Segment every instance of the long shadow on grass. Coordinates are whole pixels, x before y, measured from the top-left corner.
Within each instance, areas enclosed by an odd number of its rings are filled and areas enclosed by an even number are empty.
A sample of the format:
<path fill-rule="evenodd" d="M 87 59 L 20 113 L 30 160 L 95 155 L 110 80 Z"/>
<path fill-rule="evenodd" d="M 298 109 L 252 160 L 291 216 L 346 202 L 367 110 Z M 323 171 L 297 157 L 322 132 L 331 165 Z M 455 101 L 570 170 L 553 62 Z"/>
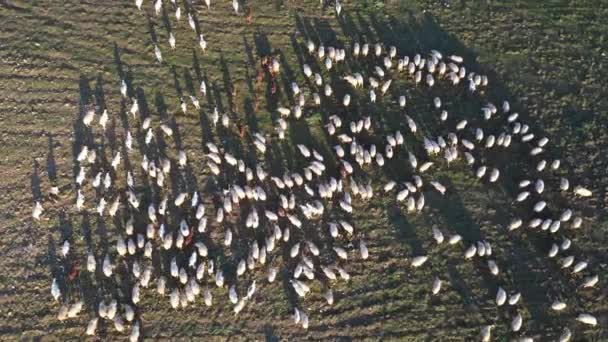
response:
<path fill-rule="evenodd" d="M 249 95 L 244 101 L 244 107 L 245 115 L 250 132 L 256 132 L 259 130 L 257 121 L 256 112 L 259 108 L 260 99 L 257 93 L 258 84 L 258 79 L 263 76 L 263 71 L 257 68 L 257 63 L 253 54 L 253 50 L 246 37 L 244 35 L 243 41 L 247 58 L 246 69 L 246 82 L 248 87 Z M 253 75 L 255 75 L 255 79 L 254 81 Z"/>
<path fill-rule="evenodd" d="M 58 186 L 57 172 L 57 168 L 54 151 L 55 147 L 55 143 L 53 139 L 53 135 L 48 133 L 48 151 L 46 161 L 46 165 L 47 173 L 51 187 L 55 187 Z"/>
<path fill-rule="evenodd" d="M 206 149 L 205 145 L 209 142 L 213 142 L 214 138 L 212 130 L 211 122 L 207 113 L 212 113 L 215 106 L 214 92 L 206 74 L 201 69 L 198 55 L 194 49 L 193 52 L 193 68 L 199 84 L 205 83 L 205 89 L 204 87 L 205 94 L 200 94 L 206 97 L 206 105 L 201 105 L 201 109 L 199 111 L 199 117 L 201 129 L 201 137 L 203 149 Z"/>
<path fill-rule="evenodd" d="M 276 122 L 278 118 L 276 111 L 279 106 L 279 100 L 281 96 L 281 89 L 276 85 L 276 81 L 269 71 L 265 69 L 263 79 L 267 79 L 265 90 L 266 109 L 270 114 L 272 122 Z M 264 32 L 256 31 L 254 34 L 254 42 L 256 49 L 256 53 L 259 58 L 266 58 L 270 59 L 274 53 L 267 36 Z"/>
<path fill-rule="evenodd" d="M 124 65 L 121 59 L 120 50 L 117 44 L 115 42 L 114 47 L 114 63 L 116 67 L 120 83 L 124 81 L 127 88 L 126 95 L 127 97 L 131 97 L 135 94 L 134 89 L 132 77 L 129 66 L 127 71 L 124 70 Z"/>
<path fill-rule="evenodd" d="M 194 24 L 194 28 L 192 29 L 195 31 L 197 38 L 201 33 L 201 26 L 197 16 L 197 12 L 195 8 L 193 7 L 196 5 L 191 2 L 185 1 L 181 3 L 184 5 L 184 9 L 185 9 L 182 13 L 182 15 L 186 17 L 189 25 L 190 18 L 188 17 L 191 17 Z M 177 7 L 174 9 L 177 10 Z"/>
<path fill-rule="evenodd" d="M 220 52 L 220 67 L 222 72 L 223 80 L 223 89 L 226 95 L 228 104 L 228 109 L 232 114 L 235 108 L 234 103 L 235 99 L 236 91 L 232 82 L 228 65 L 224 56 L 223 52 Z"/>
<path fill-rule="evenodd" d="M 35 201 L 39 201 L 42 197 L 42 195 L 40 187 L 40 178 L 39 174 L 38 169 L 39 168 L 38 161 L 34 159 L 33 168 L 30 178 L 31 182 L 31 190 L 34 202 Z"/>

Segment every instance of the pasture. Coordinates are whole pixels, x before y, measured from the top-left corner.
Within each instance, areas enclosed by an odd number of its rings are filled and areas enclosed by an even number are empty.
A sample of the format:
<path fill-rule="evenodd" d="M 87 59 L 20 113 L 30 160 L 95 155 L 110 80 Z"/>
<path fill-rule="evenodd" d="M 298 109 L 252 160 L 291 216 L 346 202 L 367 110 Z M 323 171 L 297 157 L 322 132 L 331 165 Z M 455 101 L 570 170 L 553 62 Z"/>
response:
<path fill-rule="evenodd" d="M 88 210 L 76 211 L 77 156 L 83 144 L 94 146 L 105 164 L 122 148 L 128 127 L 134 136 L 135 154 L 122 153 L 126 163 L 132 163 L 137 186 L 144 199 L 159 200 L 139 166 L 146 133 L 129 112 L 131 102 L 120 95 L 121 80 L 127 80 L 129 97 L 138 99 L 140 111 L 151 117 L 155 126 L 165 122 L 173 128 L 172 138 L 159 139 L 158 148 L 174 162 L 180 150 L 187 151 L 188 165 L 169 181 L 175 192 L 199 190 L 203 201 L 213 207 L 212 193 L 221 193 L 221 182 L 229 182 L 231 173 L 222 173 L 216 181 L 205 166 L 208 141 L 212 141 L 241 156 L 255 155 L 250 136 L 260 131 L 269 141 L 263 160 L 271 176 L 306 166 L 296 145 L 306 144 L 331 156 L 336 139 L 327 134 L 324 126 L 332 114 L 340 115 L 345 124 L 369 115 L 374 119 L 374 132 L 361 141 L 382 145 L 387 134 L 402 130 L 407 148 L 424 157 L 421 136 L 446 136 L 461 119 L 497 134 L 504 128 L 505 118 L 485 124 L 479 108 L 490 101 L 500 107 L 505 99 L 538 137 L 547 136 L 550 141 L 541 158 L 562 160 L 560 169 L 549 173 L 536 171 L 537 158 L 517 137 L 510 148 L 479 151 L 478 159 L 501 170 L 499 182 L 481 181 L 462 159 L 448 165 L 439 154 L 424 181 L 438 180 L 448 189 L 445 195 L 425 188 L 426 206 L 421 212 L 411 213 L 380 189 L 390 180 L 402 182 L 413 177 L 405 154 L 398 155 L 383 168 L 367 168 L 363 180 L 375 186 L 372 200 L 353 199 L 353 212 L 346 216 L 369 247 L 369 259 L 351 258 L 345 264 L 351 279 L 331 285 L 336 303 L 327 306 L 319 282 L 305 299 L 297 298 L 288 280 L 295 264 L 285 243 L 267 258 L 280 269 L 277 280 L 269 285 L 261 268 L 247 276 L 258 281 L 257 293 L 236 317 L 225 290 L 213 288 L 214 305 L 206 308 L 201 299 L 185 308 L 172 309 L 167 297 L 160 299 L 153 287 L 143 290 L 137 313 L 144 339 L 279 340 L 368 340 L 461 341 L 478 340 L 481 326 L 494 323 L 493 340 L 506 341 L 525 335 L 540 341 L 555 340 L 567 326 L 577 341 L 602 341 L 608 339 L 607 243 L 608 100 L 605 94 L 608 60 L 607 7 L 596 1 L 453 1 L 373 0 L 343 1 L 343 12 L 337 19 L 332 6 L 322 9 L 317 1 L 245 1 L 251 10 L 251 23 L 242 15 L 236 15 L 229 1 L 213 1 L 210 10 L 199 0 L 192 7 L 208 45 L 204 53 L 183 12 L 179 23 L 168 0 L 157 17 L 149 0 L 139 12 L 133 1 L 37 1 L 0 0 L 0 234 L 0 337 L 4 340 L 31 339 L 80 340 L 100 298 L 131 296 L 128 270 L 108 279 L 93 276 L 84 271 L 88 251 L 94 252 L 99 266 L 107 250 L 113 255 L 117 237 L 123 235 L 127 209 L 116 220 L 97 215 L 94 204 L 99 193 L 87 187 Z M 462 55 L 466 69 L 488 76 L 489 86 L 475 93 L 437 81 L 435 87 L 416 86 L 410 77 L 395 78 L 387 95 L 370 104 L 366 90 L 351 90 L 306 51 L 307 40 L 350 50 L 355 41 L 395 45 L 399 56 L 440 50 L 444 55 Z M 526 227 L 532 216 L 528 208 L 515 203 L 519 180 L 543 178 L 552 188 L 541 194 L 557 216 L 560 208 L 571 208 L 584 222 L 578 230 L 565 225 L 555 234 Z M 277 107 L 293 107 L 292 80 L 309 94 L 316 86 L 301 73 L 307 63 L 334 83 L 336 98 L 351 93 L 353 103 L 346 109 L 337 99 L 319 107 L 306 106 L 302 119 L 290 121 L 284 141 L 276 138 Z M 64 241 L 70 241 L 70 259 L 78 263 L 79 275 L 63 284 L 64 296 L 85 299 L 81 315 L 61 322 L 56 319 L 60 304 L 51 298 L 52 278 L 66 279 L 71 264 L 59 255 Z M 464 259 L 463 255 L 470 242 L 489 240 L 501 274 L 493 278 L 484 259 Z M 594 288 L 581 289 L 582 276 L 561 268 L 560 259 L 567 254 L 589 262 L 585 275 L 599 274 L 599 282 Z M 243 232 L 221 256 L 231 274 L 240 258 L 247 255 L 248 243 Z M 108 110 L 111 117 L 106 131 L 85 128 L 81 121 L 89 109 Z M 281 64 L 274 91 L 269 78 L 256 79 L 263 56 L 273 55 Z M 523 295 L 516 307 L 497 307 L 495 303 L 497 285 Z M 592 191 L 593 196 L 582 198 L 556 190 L 561 176 Z M 406 113 L 418 123 L 419 134 L 411 134 L 394 97 L 401 93 L 407 97 Z M 109 321 L 98 326 L 97 336 L 109 340 L 126 338 L 128 332 L 118 333 Z M 572 240 L 572 247 L 555 259 L 547 256 L 550 246 L 566 238 Z M 458 234 L 464 238 L 460 245 L 436 244 L 433 227 L 447 236 Z M 305 308 L 311 322 L 307 330 L 293 323 L 293 307 Z M 230 116 L 230 128 L 213 127 L 210 117 L 215 108 Z M 327 222 L 320 221 L 303 229 L 301 235 L 327 235 Z M 593 328 L 574 320 L 582 311 L 596 316 L 599 324 Z M 451 117 L 441 122 L 432 100 L 438 95 Z M 511 333 L 510 322 L 516 310 L 524 317 L 521 333 Z M 430 257 L 422 268 L 411 268 L 411 257 L 424 254 Z M 34 201 L 43 202 L 42 220 L 36 222 L 31 216 Z M 319 238 L 323 260 L 331 260 L 329 239 Z M 327 159 L 328 174 L 339 176 L 340 162 Z M 568 303 L 567 310 L 557 312 L 549 309 L 556 298 Z M 517 231 L 506 230 L 514 216 L 526 222 Z M 430 294 L 434 278 L 443 280 L 440 295 Z M 342 73 L 371 64 L 335 65 Z M 223 231 L 210 229 L 212 240 L 221 245 Z M 163 50 L 163 63 L 155 60 L 154 43 Z M 115 187 L 127 186 L 123 166 Z M 189 95 L 199 96 L 201 110 L 194 109 Z M 169 49 L 169 32 L 176 37 L 176 49 Z M 358 243 L 343 241 L 346 247 L 358 251 Z M 186 114 L 180 108 L 180 97 L 189 104 Z M 200 82 L 207 83 L 206 96 L 200 96 Z M 239 217 L 230 217 L 235 227 L 243 225 Z M 53 185 L 59 188 L 59 196 L 49 194 Z M 209 249 L 220 254 L 220 245 Z"/>

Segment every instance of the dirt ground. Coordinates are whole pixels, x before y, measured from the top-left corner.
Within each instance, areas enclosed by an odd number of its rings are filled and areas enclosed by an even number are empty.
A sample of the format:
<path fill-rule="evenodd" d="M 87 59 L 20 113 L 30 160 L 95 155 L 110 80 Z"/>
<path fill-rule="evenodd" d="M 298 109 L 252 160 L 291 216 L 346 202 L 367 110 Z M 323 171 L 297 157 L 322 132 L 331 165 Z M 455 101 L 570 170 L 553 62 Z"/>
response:
<path fill-rule="evenodd" d="M 140 314 L 144 339 L 269 340 L 326 340 L 468 341 L 477 339 L 481 325 L 493 323 L 495 340 L 506 341 L 522 335 L 509 332 L 511 311 L 498 309 L 494 302 L 497 283 L 522 292 L 523 333 L 539 341 L 554 340 L 567 325 L 577 341 L 608 341 L 608 248 L 608 171 L 608 98 L 605 91 L 608 74 L 608 5 L 598 1 L 449 1 L 373 0 L 343 1 L 344 11 L 338 21 L 331 8 L 322 9 L 317 1 L 245 1 L 251 10 L 251 23 L 244 15 L 236 16 L 229 1 L 212 1 L 211 11 L 198 0 L 192 5 L 209 47 L 204 54 L 184 15 L 177 23 L 169 1 L 164 0 L 168 21 L 154 15 L 153 3 L 144 0 L 145 12 L 139 12 L 132 1 L 36 1 L 0 0 L 0 271 L 0 340 L 83 340 L 85 327 L 92 314 L 95 297 L 112 290 L 108 284 L 82 276 L 69 286 L 69 296 L 91 296 L 79 318 L 60 322 L 55 318 L 60 305 L 51 298 L 51 279 L 65 270 L 59 251 L 64 240 L 71 240 L 74 255 L 83 265 L 88 246 L 92 246 L 100 259 L 105 247 L 113 245 L 119 228 L 109 221 L 104 223 L 94 212 L 84 215 L 75 210 L 74 160 L 80 138 L 76 133 L 83 110 L 102 103 L 111 113 L 112 136 L 94 136 L 106 158 L 111 158 L 115 140 L 125 139 L 119 114 L 126 111 L 119 90 L 121 77 L 129 80 L 131 90 L 157 115 L 171 117 L 179 128 L 180 141 L 168 143 L 172 156 L 177 156 L 176 144 L 188 152 L 191 165 L 202 165 L 203 144 L 207 138 L 202 118 L 216 106 L 235 115 L 234 119 L 254 131 L 272 131 L 275 102 L 268 100 L 267 84 L 257 87 L 255 78 L 262 56 L 271 53 L 281 58 L 283 74 L 276 99 L 287 102 L 290 74 L 304 83 L 301 71 L 303 43 L 310 39 L 348 48 L 355 37 L 395 45 L 401 55 L 434 50 L 464 56 L 467 67 L 490 76 L 490 89 L 475 101 L 459 93 L 448 93 L 445 103 L 463 116 L 480 117 L 476 104 L 507 99 L 533 129 L 551 138 L 546 154 L 563 162 L 558 174 L 592 190 L 594 195 L 583 200 L 557 193 L 546 194 L 552 201 L 571 208 L 585 220 L 580 230 L 562 229 L 556 237 L 524 229 L 508 234 L 505 229 L 515 209 L 516 180 L 536 177 L 533 158 L 522 154 L 524 149 L 484 156 L 501 168 L 504 181 L 492 187 L 479 181 L 462 164 L 440 170 L 434 175 L 451 189 L 444 197 L 428 192 L 428 210 L 416 215 L 407 214 L 391 199 L 381 196 L 356 204 L 352 220 L 367 238 L 371 258 L 349 263 L 350 281 L 335 286 L 336 304 L 327 306 L 318 290 L 304 301 L 311 320 L 308 331 L 292 324 L 293 301 L 282 282 L 260 286 L 254 301 L 236 318 L 227 299 L 219 299 L 211 309 L 198 304 L 174 312 L 167 301 L 144 291 Z M 497 263 L 504 269 L 499 278 L 489 278 L 485 263 L 464 261 L 461 249 L 435 247 L 431 226 L 462 235 L 466 240 L 485 239 L 493 242 Z M 552 242 L 565 236 L 573 240 L 572 254 L 589 262 L 588 274 L 599 274 L 599 284 L 593 289 L 581 290 L 581 276 L 562 271 L 558 262 L 545 256 Z M 427 129 L 443 135 L 429 115 L 434 94 L 411 88 L 411 113 Z M 179 98 L 196 92 L 203 78 L 210 87 L 200 113 L 181 114 Z M 305 118 L 311 132 L 302 133 L 305 125 L 292 128 L 291 139 L 318 139 L 324 147 L 320 112 Z M 293 165 L 294 144 L 286 144 L 273 150 L 285 166 Z M 413 271 L 407 259 L 423 251 L 430 255 L 426 267 Z M 581 311 L 598 316 L 599 326 L 588 327 L 574 321 Z M 106 325 L 97 333 L 101 339 L 118 340 L 127 337 Z M 34 200 L 41 200 L 45 208 L 42 221 L 31 220 Z M 430 287 L 436 275 L 445 281 L 441 296 L 430 296 Z M 549 307 L 557 297 L 569 303 L 567 311 L 553 312 Z M 202 185 L 208 174 L 202 166 L 193 168 L 192 176 Z M 155 62 L 153 41 L 161 42 L 164 64 Z M 176 34 L 177 49 L 169 50 L 168 27 Z M 405 125 L 387 114 L 385 125 Z M 61 190 L 58 199 L 48 194 L 54 184 Z M 377 174 L 378 185 L 392 175 Z"/>

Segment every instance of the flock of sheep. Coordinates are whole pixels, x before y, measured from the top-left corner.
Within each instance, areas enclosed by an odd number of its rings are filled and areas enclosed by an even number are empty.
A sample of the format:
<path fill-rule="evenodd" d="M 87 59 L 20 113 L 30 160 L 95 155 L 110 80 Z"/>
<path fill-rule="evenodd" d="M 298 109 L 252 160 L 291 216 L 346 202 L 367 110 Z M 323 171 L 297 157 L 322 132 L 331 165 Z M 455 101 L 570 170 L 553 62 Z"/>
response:
<path fill-rule="evenodd" d="M 94 300 L 95 306 L 85 334 L 94 335 L 101 320 L 114 325 L 116 331 L 130 330 L 130 340 L 138 340 L 141 335 L 139 314 L 141 297 L 153 295 L 152 288 L 175 309 L 195 305 L 199 296 L 207 307 L 218 301 L 230 301 L 236 316 L 255 300 L 257 290 L 287 275 L 290 286 L 301 301 L 293 310 L 293 321 L 307 330 L 310 321 L 304 301 L 312 289 L 322 290 L 328 306 L 334 303 L 333 287 L 349 281 L 349 266 L 353 259 L 366 260 L 369 256 L 365 234 L 350 217 L 356 201 L 367 201 L 376 196 L 392 197 L 411 216 L 425 209 L 425 191 L 451 192 L 433 176 L 433 169 L 455 163 L 468 166 L 480 182 L 491 184 L 501 181 L 501 166 L 485 164 L 483 155 L 491 150 L 522 146 L 537 160 L 535 175 L 517 182 L 520 190 L 513 203 L 530 214 L 525 217 L 513 217 L 507 228 L 509 235 L 526 228 L 554 242 L 547 252 L 547 262 L 555 262 L 580 282 L 580 291 L 587 291 L 600 281 L 583 255 L 570 253 L 572 242 L 562 230 L 581 229 L 584 220 L 569 208 L 561 208 L 546 195 L 548 188 L 573 198 L 593 196 L 587 188 L 550 174 L 561 167 L 559 159 L 548 160 L 543 157 L 550 140 L 533 131 L 511 107 L 508 101 L 484 104 L 476 118 L 449 112 L 438 96 L 429 103 L 439 122 L 451 132 L 444 136 L 429 136 L 408 113 L 408 99 L 403 89 L 393 89 L 398 82 L 421 88 L 442 87 L 463 87 L 472 94 L 489 86 L 488 77 L 466 70 L 463 58 L 434 50 L 410 56 L 399 55 L 395 46 L 355 41 L 348 47 L 333 47 L 309 40 L 302 42 L 309 63 L 302 66 L 305 83 L 290 82 L 293 103 L 277 108 L 274 132 L 248 132 L 250 159 L 222 144 L 220 135 L 232 135 L 241 140 L 228 113 L 220 113 L 217 108 L 206 115 L 218 140 L 206 143 L 204 154 L 206 174 L 217 183 L 216 190 L 180 189 L 173 180 L 190 167 L 189 152 L 180 149 L 171 155 L 159 147 L 159 140 L 171 140 L 176 127 L 143 114 L 127 83 L 122 79 L 119 90 L 129 107 L 131 129 L 126 129 L 122 146 L 106 161 L 94 144 L 82 144 L 76 158 L 74 206 L 77 213 L 92 210 L 103 220 L 121 221 L 114 245 L 97 257 L 91 249 L 83 261 L 69 261 L 73 257 L 69 240 L 61 245 L 61 257 L 69 264 L 80 264 L 94 278 L 112 278 L 118 273 L 130 280 L 130 294 L 120 297 L 104 294 Z M 295 145 L 293 158 L 306 166 L 279 174 L 272 171 L 265 162 L 271 140 L 289 139 L 289 124 L 328 107 L 330 102 L 340 113 L 328 115 L 323 127 L 333 149 L 320 151 L 315 143 Z M 432 234 L 437 245 L 448 244 L 461 251 L 464 261 L 483 260 L 494 277 L 500 278 L 501 269 L 493 257 L 492 241 L 466 241 L 460 236 L 433 227 Z M 386 135 L 379 143 L 370 143 L 379 121 L 373 116 L 355 117 L 349 110 L 355 101 L 393 103 L 400 108 L 403 125 Z M 79 270 L 74 267 L 52 281 L 51 294 L 60 304 L 57 318 L 64 320 L 78 316 L 85 306 L 85 299 L 65 293 L 66 283 L 78 277 Z M 525 323 L 517 308 L 522 296 L 517 288 L 497 287 L 495 304 L 508 312 L 510 328 L 518 339 L 526 342 Z M 113 110 L 99 107 L 87 109 L 81 119 L 85 132 L 103 135 Z M 399 167 L 412 173 L 411 179 L 393 180 L 380 184 L 368 174 L 403 161 Z M 597 325 L 597 319 L 589 312 L 577 312 L 575 324 Z M 281 73 L 281 63 L 271 56 L 265 75 L 272 78 Z M 203 53 L 208 47 L 191 14 L 187 14 L 190 27 L 196 32 Z M 179 22 L 182 8 L 174 1 L 170 4 L 157 0 L 154 5 L 157 15 L 163 6 L 172 6 Z M 443 283 L 439 274 L 428 288 L 433 295 L 440 296 Z M 428 255 L 411 255 L 411 268 L 423 268 Z M 489 341 L 495 322 L 481 327 L 481 341 Z M 38 220 L 46 213 L 41 202 L 35 202 L 32 218 Z M 546 310 L 568 310 L 566 302 L 556 299 Z M 227 269 L 228 258 L 220 258 L 218 253 L 232 250 L 235 262 Z M 569 341 L 573 332 L 565 326 L 558 341 Z M 154 45 L 156 58 L 162 68 L 162 48 Z M 203 111 L 197 96 L 190 97 L 196 111 Z M 484 130 L 484 126 L 500 121 L 499 130 Z M 203 99 L 208 87 L 203 80 L 199 91 Z M 172 32 L 168 43 L 173 50 L 177 44 Z M 233 0 L 234 11 L 239 14 L 239 1 Z M 187 113 L 187 102 L 181 101 L 181 111 Z M 137 8 L 142 9 L 143 0 L 136 0 Z M 341 7 L 336 1 L 336 12 L 339 16 Z M 419 146 L 407 145 L 406 138 Z"/>

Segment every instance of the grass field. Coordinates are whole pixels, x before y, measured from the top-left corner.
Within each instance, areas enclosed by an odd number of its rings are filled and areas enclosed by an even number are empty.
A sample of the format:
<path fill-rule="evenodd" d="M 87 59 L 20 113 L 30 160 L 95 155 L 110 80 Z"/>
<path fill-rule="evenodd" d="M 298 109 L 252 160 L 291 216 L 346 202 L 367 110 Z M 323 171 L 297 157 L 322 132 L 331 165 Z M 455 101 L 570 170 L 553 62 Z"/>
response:
<path fill-rule="evenodd" d="M 0 0 L 0 241 L 0 340 L 36 339 L 71 340 L 82 339 L 94 302 L 88 300 L 86 310 L 76 319 L 59 322 L 56 317 L 59 306 L 50 295 L 51 280 L 62 268 L 58 250 L 65 239 L 72 241 L 74 255 L 83 262 L 89 245 L 101 259 L 103 250 L 113 245 L 119 229 L 111 220 L 103 223 L 93 211 L 86 216 L 75 211 L 74 159 L 82 140 L 93 139 L 108 161 L 125 135 L 120 114 L 128 110 L 119 93 L 121 77 L 129 81 L 129 90 L 152 117 L 175 123 L 180 133 L 166 144 L 168 156 L 176 157 L 178 148 L 186 149 L 192 169 L 186 180 L 203 188 L 208 175 L 203 166 L 203 143 L 218 138 L 205 126 L 206 116 L 216 105 L 253 131 L 271 132 L 277 105 L 290 103 L 288 85 L 292 75 L 304 86 L 301 64 L 306 60 L 303 43 L 309 38 L 329 45 L 350 47 L 353 37 L 395 45 L 400 55 L 433 50 L 464 56 L 466 68 L 488 74 L 491 86 L 478 99 L 436 86 L 431 92 L 400 83 L 409 96 L 408 111 L 430 135 L 447 134 L 431 109 L 432 98 L 441 94 L 445 106 L 458 117 L 480 122 L 479 105 L 490 100 L 499 105 L 506 98 L 535 132 L 544 132 L 552 141 L 546 155 L 563 160 L 559 174 L 594 191 L 588 200 L 551 192 L 544 196 L 585 218 L 580 230 L 561 229 L 556 237 L 523 228 L 508 234 L 504 228 L 514 213 L 525 214 L 512 203 L 521 177 L 537 177 L 534 162 L 523 147 L 480 156 L 501 169 L 501 181 L 491 186 L 478 180 L 463 163 L 437 168 L 434 176 L 450 189 L 444 198 L 429 190 L 424 213 L 410 215 L 391 198 L 376 195 L 372 201 L 355 201 L 354 224 L 366 237 L 371 259 L 349 262 L 350 282 L 335 285 L 336 304 L 327 306 L 318 290 L 298 306 L 306 308 L 312 321 L 308 331 L 292 324 L 293 297 L 282 282 L 260 285 L 255 298 L 236 319 L 225 295 L 217 296 L 212 309 L 199 304 L 175 311 L 148 288 L 139 307 L 145 339 L 333 340 L 469 341 L 477 339 L 481 325 L 495 323 L 494 340 L 507 341 L 524 334 L 539 341 L 554 340 L 567 325 L 577 341 L 608 341 L 608 248 L 608 156 L 608 99 L 605 86 L 608 75 L 608 6 L 600 1 L 448 1 L 374 0 L 343 1 L 344 12 L 338 21 L 332 9 L 322 10 L 318 1 L 248 1 L 254 17 L 251 24 L 236 16 L 229 1 L 214 1 L 209 12 L 199 0 L 193 7 L 209 46 L 203 55 L 184 15 L 178 24 L 166 0 L 167 20 L 155 16 L 152 3 L 145 0 L 145 12 L 139 12 L 132 1 L 38 1 Z M 271 146 L 275 169 L 302 167 L 294 152 L 295 143 L 313 140 L 320 149 L 330 149 L 322 127 L 325 113 L 310 113 L 290 128 L 288 142 Z M 461 248 L 435 244 L 430 228 L 439 227 L 446 233 L 460 233 L 466 241 L 490 240 L 501 271 L 500 277 L 490 277 L 483 263 L 463 260 Z M 589 260 L 589 271 L 600 276 L 598 287 L 582 291 L 579 287 L 582 278 L 561 270 L 559 264 L 546 256 L 550 243 L 563 237 L 573 239 L 572 255 Z M 254 83 L 261 56 L 271 53 L 281 57 L 282 66 L 278 95 L 268 101 L 266 85 L 258 90 Z M 495 307 L 495 289 L 499 284 L 523 294 L 519 309 L 524 319 L 523 334 L 510 333 L 508 309 Z M 78 137 L 80 115 L 91 106 L 107 107 L 111 117 L 109 133 Z M 361 105 L 355 115 L 369 113 L 380 119 L 379 133 L 393 131 L 402 123 L 394 104 L 381 102 L 374 107 Z M 74 296 L 120 291 L 82 275 L 69 291 Z M 188 115 L 181 114 L 179 97 L 196 93 L 203 78 L 210 88 L 198 114 L 190 104 Z M 398 165 L 383 173 L 370 173 L 375 185 L 405 177 Z M 581 312 L 593 313 L 600 323 L 592 329 L 573 320 Z M 41 198 L 46 210 L 40 223 L 31 220 L 32 203 Z M 411 269 L 408 258 L 425 252 L 431 257 L 422 269 Z M 100 328 L 98 335 L 110 341 L 125 337 L 109 326 Z M 548 308 L 556 297 L 567 301 L 568 309 L 557 314 Z M 429 295 L 435 275 L 445 282 L 440 296 Z M 165 61 L 159 65 L 154 58 L 153 40 L 159 42 Z M 176 34 L 177 49 L 169 50 L 168 27 Z M 58 199 L 51 199 L 48 192 L 54 184 L 62 191 Z M 234 136 L 225 143 L 246 149 Z M 260 99 L 259 109 L 253 109 L 256 96 Z"/>

